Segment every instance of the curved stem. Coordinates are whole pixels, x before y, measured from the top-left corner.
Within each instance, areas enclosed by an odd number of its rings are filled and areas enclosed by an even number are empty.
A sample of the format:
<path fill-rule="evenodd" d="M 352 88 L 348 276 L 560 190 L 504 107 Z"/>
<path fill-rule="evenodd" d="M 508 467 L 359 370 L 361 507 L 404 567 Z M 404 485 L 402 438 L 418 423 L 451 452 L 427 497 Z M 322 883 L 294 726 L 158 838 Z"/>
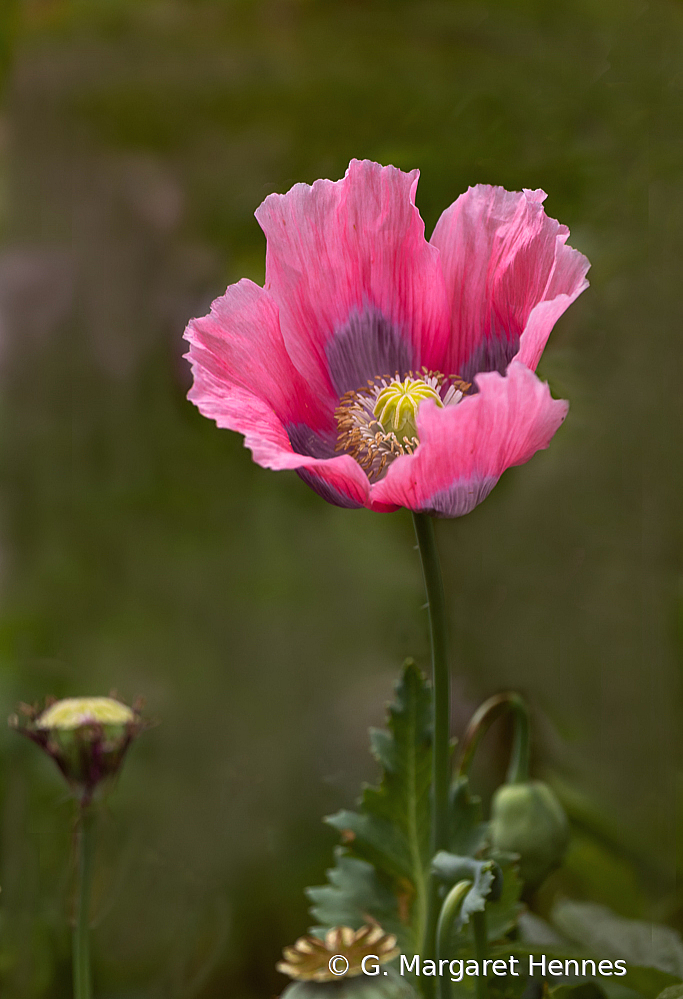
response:
<path fill-rule="evenodd" d="M 510 784 L 527 782 L 529 778 L 530 748 L 530 723 L 528 709 L 526 703 L 519 695 L 513 694 L 510 701 L 510 706 L 514 713 L 514 731 L 513 744 L 510 761 L 506 777 L 506 783 Z"/>
<path fill-rule="evenodd" d="M 463 740 L 458 773 L 464 775 L 468 774 L 476 750 L 481 740 L 496 719 L 508 711 L 512 711 L 514 716 L 514 730 L 512 751 L 505 783 L 519 783 L 527 781 L 529 777 L 530 745 L 530 725 L 528 708 L 523 698 L 515 692 L 506 692 L 490 698 L 479 707 L 471 719 Z"/>
<path fill-rule="evenodd" d="M 92 872 L 92 865 L 94 830 L 94 813 L 91 805 L 83 804 L 80 811 L 78 835 L 78 856 L 76 917 L 73 935 L 73 981 L 74 999 L 92 999 L 92 989 L 89 942 L 89 918 Z"/>
<path fill-rule="evenodd" d="M 459 914 L 462 902 L 472 886 L 472 881 L 464 880 L 455 884 L 446 897 L 439 915 L 437 931 L 437 960 L 447 959 L 451 933 L 454 921 Z M 448 976 L 439 976 L 439 999 L 451 999 L 451 984 Z"/>
<path fill-rule="evenodd" d="M 420 556 L 428 605 L 432 659 L 433 701 L 432 817 L 432 855 L 443 849 L 448 849 L 449 841 L 450 731 L 450 681 L 445 600 L 440 564 L 432 519 L 427 514 L 413 513 L 413 520 Z M 439 903 L 437 879 L 432 875 L 430 879 L 427 915 L 422 953 L 423 959 L 434 959 Z"/>

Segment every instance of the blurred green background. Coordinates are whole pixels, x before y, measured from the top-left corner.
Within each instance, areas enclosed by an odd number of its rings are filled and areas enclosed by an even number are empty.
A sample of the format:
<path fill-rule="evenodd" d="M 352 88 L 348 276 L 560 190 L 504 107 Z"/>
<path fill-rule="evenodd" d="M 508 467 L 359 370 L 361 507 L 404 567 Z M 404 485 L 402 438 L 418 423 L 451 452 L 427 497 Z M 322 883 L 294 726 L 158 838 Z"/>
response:
<path fill-rule="evenodd" d="M 417 200 L 429 233 L 442 210 L 476 181 L 547 190 L 547 212 L 571 227 L 571 243 L 591 258 L 591 287 L 558 323 L 540 368 L 556 395 L 571 400 L 570 417 L 548 451 L 506 474 L 489 499 L 465 519 L 439 524 L 454 646 L 454 714 L 459 732 L 479 699 L 510 685 L 526 693 L 535 712 L 537 773 L 551 774 L 571 802 L 577 833 L 565 869 L 545 890 L 605 902 L 625 915 L 662 919 L 683 929 L 677 873 L 677 775 L 681 749 L 683 390 L 681 290 L 683 11 L 680 3 L 633 0 L 34 0 L 3 1 L 0 58 L 5 75 L 0 122 L 0 375 L 2 379 L 2 608 L 0 620 L 0 717 L 47 694 L 142 694 L 159 725 L 136 743 L 103 818 L 96 890 L 95 970 L 98 999 L 255 999 L 277 995 L 285 981 L 273 969 L 280 949 L 308 926 L 303 886 L 322 881 L 335 839 L 319 817 L 354 801 L 360 779 L 374 779 L 365 727 L 381 723 L 396 671 L 406 653 L 427 664 L 426 618 L 410 517 L 333 509 L 290 473 L 272 473 L 253 465 L 238 436 L 217 429 L 184 400 L 190 382 L 181 337 L 186 322 L 240 276 L 263 281 L 265 242 L 252 214 L 266 194 L 321 177 L 339 178 L 352 155 L 422 170 Z M 55 769 L 33 746 L 0 727 L 0 993 L 4 999 L 62 999 L 70 990 L 68 919 L 73 812 Z M 477 784 L 486 796 L 505 766 L 505 732 L 492 739 Z"/>

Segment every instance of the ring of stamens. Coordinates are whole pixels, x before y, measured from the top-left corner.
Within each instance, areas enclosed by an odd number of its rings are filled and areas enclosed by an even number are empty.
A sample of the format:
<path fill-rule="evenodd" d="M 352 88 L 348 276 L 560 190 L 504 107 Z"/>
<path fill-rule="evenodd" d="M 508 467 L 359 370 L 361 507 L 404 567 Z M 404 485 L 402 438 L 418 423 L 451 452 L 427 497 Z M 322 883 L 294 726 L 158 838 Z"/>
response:
<path fill-rule="evenodd" d="M 368 381 L 367 386 L 345 393 L 340 399 L 335 415 L 339 432 L 335 451 L 349 453 L 361 466 L 372 482 L 381 478 L 391 462 L 401 455 L 413 453 L 419 444 L 415 419 L 419 406 L 428 398 L 441 408 L 458 404 L 471 386 L 456 376 L 448 376 L 423 368 L 419 373 L 409 372 L 403 380 L 398 372 L 393 376 L 380 376 Z"/>

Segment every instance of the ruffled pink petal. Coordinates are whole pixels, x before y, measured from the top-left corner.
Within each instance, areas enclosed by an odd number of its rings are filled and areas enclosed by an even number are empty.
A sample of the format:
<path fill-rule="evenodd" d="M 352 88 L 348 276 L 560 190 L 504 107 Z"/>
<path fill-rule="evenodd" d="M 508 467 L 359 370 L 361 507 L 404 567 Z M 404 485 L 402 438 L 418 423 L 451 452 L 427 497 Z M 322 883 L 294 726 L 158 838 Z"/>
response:
<path fill-rule="evenodd" d="M 386 477 L 371 488 L 370 502 L 371 508 L 383 508 L 391 504 L 438 516 L 453 517 L 467 513 L 486 497 L 506 468 L 526 462 L 538 450 L 546 447 L 566 416 L 568 403 L 552 399 L 547 384 L 543 383 L 522 362 L 512 361 L 505 377 L 495 372 L 477 375 L 478 393 L 468 396 L 458 405 L 441 409 L 427 400 L 420 408 L 416 419 L 421 443 L 414 455 L 400 457 L 389 467 Z"/>
<path fill-rule="evenodd" d="M 438 251 L 424 240 L 424 224 L 415 205 L 418 170 L 407 173 L 367 161 L 352 160 L 343 181 L 318 180 L 311 186 L 297 183 L 286 195 L 270 194 L 255 214 L 267 238 L 266 288 L 279 306 L 281 327 L 288 352 L 299 370 L 314 385 L 341 392 L 361 386 L 369 377 L 421 366 L 425 359 L 443 355 L 449 328 L 446 296 Z"/>
<path fill-rule="evenodd" d="M 334 427 L 332 400 L 320 400 L 294 366 L 286 351 L 280 330 L 277 305 L 264 290 L 249 280 L 244 279 L 228 287 L 224 295 L 213 302 L 210 315 L 189 322 L 185 335 L 190 344 L 189 359 L 193 367 L 194 385 L 188 396 L 204 414 L 216 420 L 218 425 L 239 429 L 221 420 L 220 406 L 233 397 L 233 390 L 239 389 L 261 400 L 287 425 L 303 423 L 315 430 L 332 431 Z"/>
<path fill-rule="evenodd" d="M 571 302 L 587 287 L 586 274 L 590 264 L 582 254 L 565 245 L 570 230 L 545 214 L 542 203 L 546 196 L 543 191 L 506 192 L 502 187 L 478 185 L 471 188 L 443 213 L 435 228 L 431 241 L 440 251 L 450 305 L 451 343 L 445 369 L 469 379 L 480 370 L 504 370 L 514 355 L 534 370 L 554 323 Z"/>
<path fill-rule="evenodd" d="M 221 427 L 243 433 L 245 446 L 251 450 L 254 460 L 263 467 L 276 470 L 293 469 L 328 501 L 344 507 L 361 507 L 369 503 L 369 481 L 360 466 L 348 455 L 327 459 L 318 459 L 295 452 L 291 445 L 288 433 L 277 415 L 268 403 L 251 392 L 228 382 L 209 365 L 204 363 L 204 357 L 193 350 L 189 356 L 193 359 L 194 385 L 187 397 L 198 406 L 203 415 L 214 420 Z"/>
<path fill-rule="evenodd" d="M 590 266 L 586 256 L 563 244 L 568 234 L 561 233 L 557 239 L 555 267 L 543 300 L 532 308 L 520 339 L 520 345 L 517 358 L 532 370 L 536 369 L 550 334 L 557 320 L 569 306 L 589 286 L 585 276 Z"/>

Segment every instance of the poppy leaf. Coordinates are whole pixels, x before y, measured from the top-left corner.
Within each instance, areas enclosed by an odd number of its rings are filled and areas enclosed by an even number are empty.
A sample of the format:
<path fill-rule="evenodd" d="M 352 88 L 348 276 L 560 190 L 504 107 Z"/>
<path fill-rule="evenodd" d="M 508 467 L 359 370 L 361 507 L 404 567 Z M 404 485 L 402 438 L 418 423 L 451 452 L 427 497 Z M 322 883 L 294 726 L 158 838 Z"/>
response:
<path fill-rule="evenodd" d="M 355 906 L 359 919 L 376 918 L 386 930 L 393 925 L 405 950 L 415 952 L 421 938 L 426 912 L 430 846 L 431 712 L 431 691 L 423 675 L 412 660 L 408 660 L 396 688 L 396 700 L 389 708 L 387 730 L 371 730 L 371 750 L 383 769 L 379 786 L 364 788 L 358 811 L 343 810 L 325 820 L 341 832 L 345 843 L 337 858 L 337 867 L 329 874 L 331 889 L 347 895 L 347 903 Z M 359 868 L 354 869 L 355 879 L 351 884 L 349 861 L 353 858 L 372 866 L 376 896 L 372 905 L 366 896 L 363 912 L 358 906 L 359 897 L 370 884 L 366 871 L 363 890 L 358 883 Z M 315 902 L 313 913 L 328 925 L 330 895 L 319 895 L 327 889 L 309 889 L 309 895 Z M 384 892 L 389 892 L 394 904 L 393 920 L 387 913 Z M 335 911 L 342 905 L 338 899 Z"/>

